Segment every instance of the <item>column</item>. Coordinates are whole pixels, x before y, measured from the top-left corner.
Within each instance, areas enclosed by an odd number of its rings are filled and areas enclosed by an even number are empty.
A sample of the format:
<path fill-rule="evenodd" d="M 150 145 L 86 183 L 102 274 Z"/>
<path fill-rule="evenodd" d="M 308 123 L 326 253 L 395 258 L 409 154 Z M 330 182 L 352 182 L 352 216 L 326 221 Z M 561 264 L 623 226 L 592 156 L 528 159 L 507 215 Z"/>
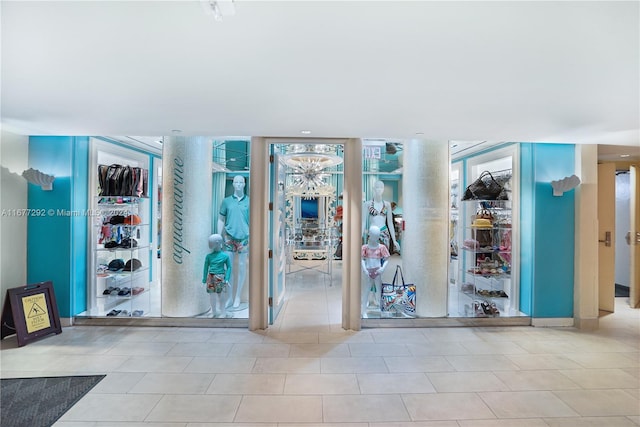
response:
<path fill-rule="evenodd" d="M 575 219 L 575 238 L 574 313 L 574 326 L 581 329 L 594 330 L 598 328 L 599 322 L 598 295 L 598 220 L 597 216 L 598 182 L 597 145 L 576 144 L 575 170 L 581 179 L 581 184 L 575 190 L 575 202 L 576 206 Z"/>
<path fill-rule="evenodd" d="M 409 140 L 404 146 L 403 182 L 403 216 L 405 223 L 402 245 L 402 258 L 405 281 L 416 284 L 416 314 L 420 317 L 444 317 L 448 315 L 447 303 L 449 254 L 449 196 L 450 190 L 449 175 L 450 171 L 449 146 L 448 141 Z"/>
<path fill-rule="evenodd" d="M 211 233 L 212 203 L 212 142 L 210 138 L 200 137 L 174 137 L 165 138 L 163 149 L 163 163 L 162 182 L 163 186 L 162 219 L 162 315 L 170 317 L 189 317 L 205 313 L 210 307 L 209 298 L 202 284 L 202 279 L 205 256 L 209 253 L 208 238 Z"/>
<path fill-rule="evenodd" d="M 250 161 L 251 184 L 249 189 L 250 203 L 250 236 L 248 272 L 247 282 L 244 287 L 248 289 L 249 299 L 249 330 L 253 331 L 268 328 L 268 287 L 269 281 L 268 262 L 269 244 L 268 227 L 269 193 L 269 142 L 263 137 L 252 137 L 250 150 L 251 154 Z"/>
<path fill-rule="evenodd" d="M 361 284 L 362 283 L 360 262 L 361 258 L 362 236 L 361 231 L 362 209 L 362 139 L 350 139 L 345 142 L 344 151 L 343 218 L 343 264 L 342 289 L 342 328 L 348 330 L 361 330 Z"/>

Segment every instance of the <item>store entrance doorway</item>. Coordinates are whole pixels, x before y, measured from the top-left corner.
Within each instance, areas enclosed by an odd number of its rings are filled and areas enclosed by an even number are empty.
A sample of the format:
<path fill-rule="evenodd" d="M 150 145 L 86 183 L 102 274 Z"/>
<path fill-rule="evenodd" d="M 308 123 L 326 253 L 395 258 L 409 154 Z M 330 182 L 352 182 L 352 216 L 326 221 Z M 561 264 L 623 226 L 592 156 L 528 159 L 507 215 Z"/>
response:
<path fill-rule="evenodd" d="M 340 240 L 341 218 L 338 207 L 341 203 L 339 196 L 343 183 L 342 177 L 343 145 L 308 143 L 304 140 L 299 142 L 287 142 L 270 144 L 269 239 L 270 248 L 269 261 L 269 325 L 278 326 L 279 315 L 285 315 L 290 319 L 285 323 L 290 327 L 296 328 L 296 322 L 291 320 L 292 315 L 299 321 L 301 326 L 317 323 L 319 327 L 333 323 L 340 324 L 341 314 L 340 270 L 341 264 L 336 253 Z"/>

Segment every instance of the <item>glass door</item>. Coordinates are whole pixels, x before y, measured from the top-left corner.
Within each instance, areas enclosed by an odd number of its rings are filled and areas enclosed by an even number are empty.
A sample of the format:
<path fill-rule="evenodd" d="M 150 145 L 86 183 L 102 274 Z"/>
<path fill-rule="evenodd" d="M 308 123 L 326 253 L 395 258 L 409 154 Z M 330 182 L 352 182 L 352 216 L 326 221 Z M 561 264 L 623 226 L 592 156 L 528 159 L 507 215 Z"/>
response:
<path fill-rule="evenodd" d="M 270 277 L 269 284 L 269 324 L 273 324 L 281 310 L 284 304 L 287 257 L 286 245 L 287 241 L 285 184 L 286 176 L 286 167 L 272 145 L 271 148 L 272 157 L 270 174 L 271 180 L 271 184 L 270 198 L 272 207 L 270 211 L 269 226 L 270 245 L 269 272 Z"/>

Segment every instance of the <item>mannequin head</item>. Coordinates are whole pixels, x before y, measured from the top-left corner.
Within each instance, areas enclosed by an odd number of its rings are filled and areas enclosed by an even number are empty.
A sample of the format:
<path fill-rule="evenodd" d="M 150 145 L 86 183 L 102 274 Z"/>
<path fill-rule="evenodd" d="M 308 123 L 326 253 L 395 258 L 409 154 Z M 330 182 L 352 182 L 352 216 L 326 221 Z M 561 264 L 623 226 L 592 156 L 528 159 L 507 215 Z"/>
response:
<path fill-rule="evenodd" d="M 380 234 L 381 232 L 379 227 L 374 225 L 371 225 L 369 229 L 368 235 L 369 243 L 377 243 L 379 242 Z"/>
<path fill-rule="evenodd" d="M 381 201 L 385 186 L 383 182 L 381 181 L 376 181 L 374 184 L 373 189 L 374 199 L 379 200 Z"/>
<path fill-rule="evenodd" d="M 209 247 L 214 251 L 220 251 L 222 248 L 224 240 L 220 234 L 213 234 L 209 236 L 208 241 Z"/>
<path fill-rule="evenodd" d="M 236 194 L 242 194 L 244 193 L 245 183 L 245 178 L 242 176 L 235 176 L 233 180 L 233 187 L 234 189 Z"/>

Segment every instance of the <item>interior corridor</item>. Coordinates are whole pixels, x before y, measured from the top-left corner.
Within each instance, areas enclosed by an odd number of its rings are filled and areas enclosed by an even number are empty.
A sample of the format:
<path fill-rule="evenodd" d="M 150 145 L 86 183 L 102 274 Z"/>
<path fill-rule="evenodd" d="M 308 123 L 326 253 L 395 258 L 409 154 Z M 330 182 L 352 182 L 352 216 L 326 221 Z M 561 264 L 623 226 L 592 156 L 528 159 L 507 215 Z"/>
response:
<path fill-rule="evenodd" d="M 277 321 L 266 331 L 251 332 L 245 329 L 160 327 L 74 326 L 18 349 L 14 336 L 1 341 L 1 378 L 99 374 L 108 375 L 57 422 L 56 427 L 274 427 L 278 426 L 389 427 L 447 427 L 640 426 L 640 310 L 630 310 L 625 298 L 617 298 L 616 313 L 602 317 L 599 331 L 584 332 L 571 328 L 502 327 L 364 329 L 358 332 L 341 330 L 339 269 L 335 269 L 332 287 L 327 276 L 308 270 L 288 274 L 288 298 Z"/>

